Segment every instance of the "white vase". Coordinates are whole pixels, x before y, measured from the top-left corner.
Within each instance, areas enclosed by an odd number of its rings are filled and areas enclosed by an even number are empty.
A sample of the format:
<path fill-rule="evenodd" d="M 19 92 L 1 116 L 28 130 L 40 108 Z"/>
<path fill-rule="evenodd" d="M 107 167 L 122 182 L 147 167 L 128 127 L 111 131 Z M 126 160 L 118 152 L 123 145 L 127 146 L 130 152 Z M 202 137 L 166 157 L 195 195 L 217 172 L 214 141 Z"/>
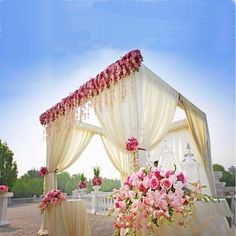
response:
<path fill-rule="evenodd" d="M 8 199 L 9 197 L 13 197 L 13 193 L 11 192 L 8 192 L 4 193 L 0 193 L 0 226 L 6 225 L 10 223 L 6 220 L 6 215 L 7 209 Z"/>
<path fill-rule="evenodd" d="M 97 193 L 98 193 L 101 186 L 97 185 L 98 186 L 93 186 L 93 188 L 96 194 Z"/>

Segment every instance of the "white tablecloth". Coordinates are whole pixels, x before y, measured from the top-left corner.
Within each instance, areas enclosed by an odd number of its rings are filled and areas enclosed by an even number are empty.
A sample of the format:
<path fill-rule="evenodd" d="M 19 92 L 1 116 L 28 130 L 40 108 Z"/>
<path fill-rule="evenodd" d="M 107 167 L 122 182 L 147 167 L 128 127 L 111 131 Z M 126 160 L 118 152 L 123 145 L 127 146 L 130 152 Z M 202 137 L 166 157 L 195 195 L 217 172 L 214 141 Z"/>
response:
<path fill-rule="evenodd" d="M 178 225 L 178 219 L 171 225 L 163 224 L 159 227 L 156 227 L 154 235 L 157 236 L 226 236 L 230 235 L 230 229 L 227 221 L 224 214 L 226 210 L 222 205 L 221 203 L 203 202 L 200 201 L 195 203 L 193 211 L 193 215 L 191 216 L 191 220 L 186 228 L 182 226 Z M 141 230 L 137 232 L 137 236 L 149 236 L 151 235 L 150 231 L 147 231 L 145 227 L 145 222 L 143 223 L 144 227 Z M 126 232 L 122 230 L 121 235 L 124 236 Z"/>
<path fill-rule="evenodd" d="M 80 199 L 75 199 L 77 200 L 71 200 L 63 201 L 61 205 L 60 206 L 52 207 L 51 206 L 48 210 L 47 218 L 48 216 L 48 230 L 49 236 L 91 236 L 91 231 L 89 223 L 86 209 L 84 200 Z"/>

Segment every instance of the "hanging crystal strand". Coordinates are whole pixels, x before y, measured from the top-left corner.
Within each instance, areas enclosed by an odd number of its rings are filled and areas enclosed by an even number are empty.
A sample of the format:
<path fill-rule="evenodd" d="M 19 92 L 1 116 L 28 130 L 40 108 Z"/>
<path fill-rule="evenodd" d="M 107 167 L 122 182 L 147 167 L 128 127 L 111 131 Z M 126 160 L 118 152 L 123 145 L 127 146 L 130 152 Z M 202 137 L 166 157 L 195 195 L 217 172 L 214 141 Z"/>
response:
<path fill-rule="evenodd" d="M 79 121 L 82 122 L 82 107 L 80 105 L 79 110 Z"/>
<path fill-rule="evenodd" d="M 111 95 L 109 99 L 111 107 L 112 105 L 113 107 L 113 102 L 115 99 L 115 92 L 114 87 L 114 83 L 113 79 L 111 84 L 110 91 L 110 95 Z"/>
<path fill-rule="evenodd" d="M 43 129 L 43 142 L 46 138 L 46 126 L 44 126 Z"/>
<path fill-rule="evenodd" d="M 135 80 L 134 82 L 135 79 L 133 75 L 132 75 L 130 79 L 131 79 L 131 93 L 134 98 L 135 95 Z"/>
<path fill-rule="evenodd" d="M 133 169 L 134 174 L 138 169 L 137 154 L 137 152 L 134 152 L 130 155 L 132 155 L 132 162 L 133 162 L 132 164 L 133 166 L 132 165 Z"/>
<path fill-rule="evenodd" d="M 122 80 L 120 81 L 121 85 L 121 101 L 123 102 L 125 98 L 125 93 L 124 80 Z"/>

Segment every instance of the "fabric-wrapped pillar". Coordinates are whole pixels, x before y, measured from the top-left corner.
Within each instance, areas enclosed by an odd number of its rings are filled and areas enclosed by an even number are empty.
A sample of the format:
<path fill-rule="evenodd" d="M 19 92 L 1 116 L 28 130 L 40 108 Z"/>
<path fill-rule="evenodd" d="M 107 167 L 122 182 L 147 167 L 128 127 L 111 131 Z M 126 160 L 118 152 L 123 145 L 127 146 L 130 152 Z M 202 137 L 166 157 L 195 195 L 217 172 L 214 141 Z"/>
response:
<path fill-rule="evenodd" d="M 214 181 L 212 166 L 211 155 L 210 144 L 210 140 L 208 128 L 206 114 L 201 111 L 191 103 L 185 98 L 181 96 L 182 105 L 186 115 L 189 128 L 192 137 L 198 149 L 200 155 L 203 161 L 206 173 L 208 178 L 211 191 L 212 194 L 216 196 L 216 190 L 215 186 Z"/>
<path fill-rule="evenodd" d="M 76 111 L 72 111 L 64 116 L 63 116 L 52 122 L 46 127 L 46 131 L 47 137 L 46 136 L 47 146 L 47 153 L 46 161 L 49 174 L 45 177 L 44 194 L 53 189 L 57 189 L 57 180 L 56 173 L 64 170 L 71 166 L 79 157 L 86 147 L 94 134 L 83 130 L 78 129 L 76 125 L 77 123 L 75 112 Z M 43 215 L 43 220 L 40 231 L 39 230 L 39 235 L 44 235 L 47 233 L 46 218 L 46 214 Z"/>

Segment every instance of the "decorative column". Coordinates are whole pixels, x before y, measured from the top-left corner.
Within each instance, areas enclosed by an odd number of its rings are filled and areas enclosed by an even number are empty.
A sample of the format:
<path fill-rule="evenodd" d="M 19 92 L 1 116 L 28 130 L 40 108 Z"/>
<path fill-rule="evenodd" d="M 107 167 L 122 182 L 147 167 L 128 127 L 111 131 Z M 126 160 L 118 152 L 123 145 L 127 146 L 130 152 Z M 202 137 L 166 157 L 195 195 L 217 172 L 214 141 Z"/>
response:
<path fill-rule="evenodd" d="M 220 180 L 219 180 L 222 176 L 222 172 L 220 171 L 214 171 L 215 185 L 216 187 L 217 197 L 221 198 L 225 198 L 225 188 L 226 182 L 220 182 Z"/>
<path fill-rule="evenodd" d="M 9 224 L 9 223 L 6 219 L 7 207 L 8 203 L 8 199 L 9 197 L 13 197 L 13 193 L 11 192 L 7 192 L 3 193 L 0 193 L 0 226 L 3 226 Z"/>

